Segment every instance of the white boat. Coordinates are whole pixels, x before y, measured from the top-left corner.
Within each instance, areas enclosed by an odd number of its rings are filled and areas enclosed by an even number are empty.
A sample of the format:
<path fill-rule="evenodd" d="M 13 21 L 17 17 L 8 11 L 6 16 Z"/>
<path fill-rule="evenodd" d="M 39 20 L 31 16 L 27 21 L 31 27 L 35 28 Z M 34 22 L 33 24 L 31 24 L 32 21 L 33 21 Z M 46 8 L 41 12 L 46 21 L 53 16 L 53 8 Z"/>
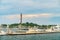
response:
<path fill-rule="evenodd" d="M 0 35 L 6 35 L 7 33 L 3 31 L 0 31 Z"/>

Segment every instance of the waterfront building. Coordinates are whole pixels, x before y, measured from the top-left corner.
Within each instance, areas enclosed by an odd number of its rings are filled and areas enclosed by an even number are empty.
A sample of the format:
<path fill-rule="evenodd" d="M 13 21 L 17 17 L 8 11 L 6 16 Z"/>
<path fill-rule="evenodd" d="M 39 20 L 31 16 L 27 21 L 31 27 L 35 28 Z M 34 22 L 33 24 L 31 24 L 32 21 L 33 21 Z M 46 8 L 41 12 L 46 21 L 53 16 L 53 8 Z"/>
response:
<path fill-rule="evenodd" d="M 53 26 L 49 29 L 46 29 L 46 32 L 60 32 L 60 25 L 55 25 L 57 26 Z"/>
<path fill-rule="evenodd" d="M 54 31 L 60 31 L 60 25 L 55 26 L 53 27 Z"/>

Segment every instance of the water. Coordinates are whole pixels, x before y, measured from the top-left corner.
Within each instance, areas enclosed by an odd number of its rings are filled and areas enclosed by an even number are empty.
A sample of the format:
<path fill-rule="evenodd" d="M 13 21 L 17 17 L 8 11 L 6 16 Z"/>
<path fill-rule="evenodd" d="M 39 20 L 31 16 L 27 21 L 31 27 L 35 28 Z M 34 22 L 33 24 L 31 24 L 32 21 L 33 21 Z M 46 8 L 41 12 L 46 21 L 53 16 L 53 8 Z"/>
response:
<path fill-rule="evenodd" d="M 42 34 L 30 35 L 8 35 L 0 36 L 0 40 L 60 40 L 60 33 L 53 33 L 49 34 Z"/>

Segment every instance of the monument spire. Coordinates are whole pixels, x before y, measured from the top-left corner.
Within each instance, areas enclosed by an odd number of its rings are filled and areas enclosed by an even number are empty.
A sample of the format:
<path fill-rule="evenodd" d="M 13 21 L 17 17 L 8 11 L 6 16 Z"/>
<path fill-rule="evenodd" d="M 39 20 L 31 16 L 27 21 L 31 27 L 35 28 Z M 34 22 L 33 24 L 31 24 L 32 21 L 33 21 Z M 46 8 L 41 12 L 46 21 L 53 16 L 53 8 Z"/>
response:
<path fill-rule="evenodd" d="M 20 15 L 20 24 L 22 24 L 22 12 Z"/>

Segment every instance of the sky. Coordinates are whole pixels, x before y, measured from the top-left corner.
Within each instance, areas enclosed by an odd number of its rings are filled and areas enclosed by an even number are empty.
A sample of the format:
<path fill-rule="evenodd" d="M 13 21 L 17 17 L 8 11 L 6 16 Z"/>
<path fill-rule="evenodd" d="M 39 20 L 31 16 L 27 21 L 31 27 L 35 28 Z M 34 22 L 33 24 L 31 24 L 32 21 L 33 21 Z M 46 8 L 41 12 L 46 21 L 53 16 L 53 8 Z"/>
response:
<path fill-rule="evenodd" d="M 31 22 L 39 24 L 60 24 L 60 0 L 0 0 L 0 24 L 6 24 L 19 23 L 20 19 L 20 15 L 22 12 L 23 16 L 23 23 L 27 22 Z"/>

